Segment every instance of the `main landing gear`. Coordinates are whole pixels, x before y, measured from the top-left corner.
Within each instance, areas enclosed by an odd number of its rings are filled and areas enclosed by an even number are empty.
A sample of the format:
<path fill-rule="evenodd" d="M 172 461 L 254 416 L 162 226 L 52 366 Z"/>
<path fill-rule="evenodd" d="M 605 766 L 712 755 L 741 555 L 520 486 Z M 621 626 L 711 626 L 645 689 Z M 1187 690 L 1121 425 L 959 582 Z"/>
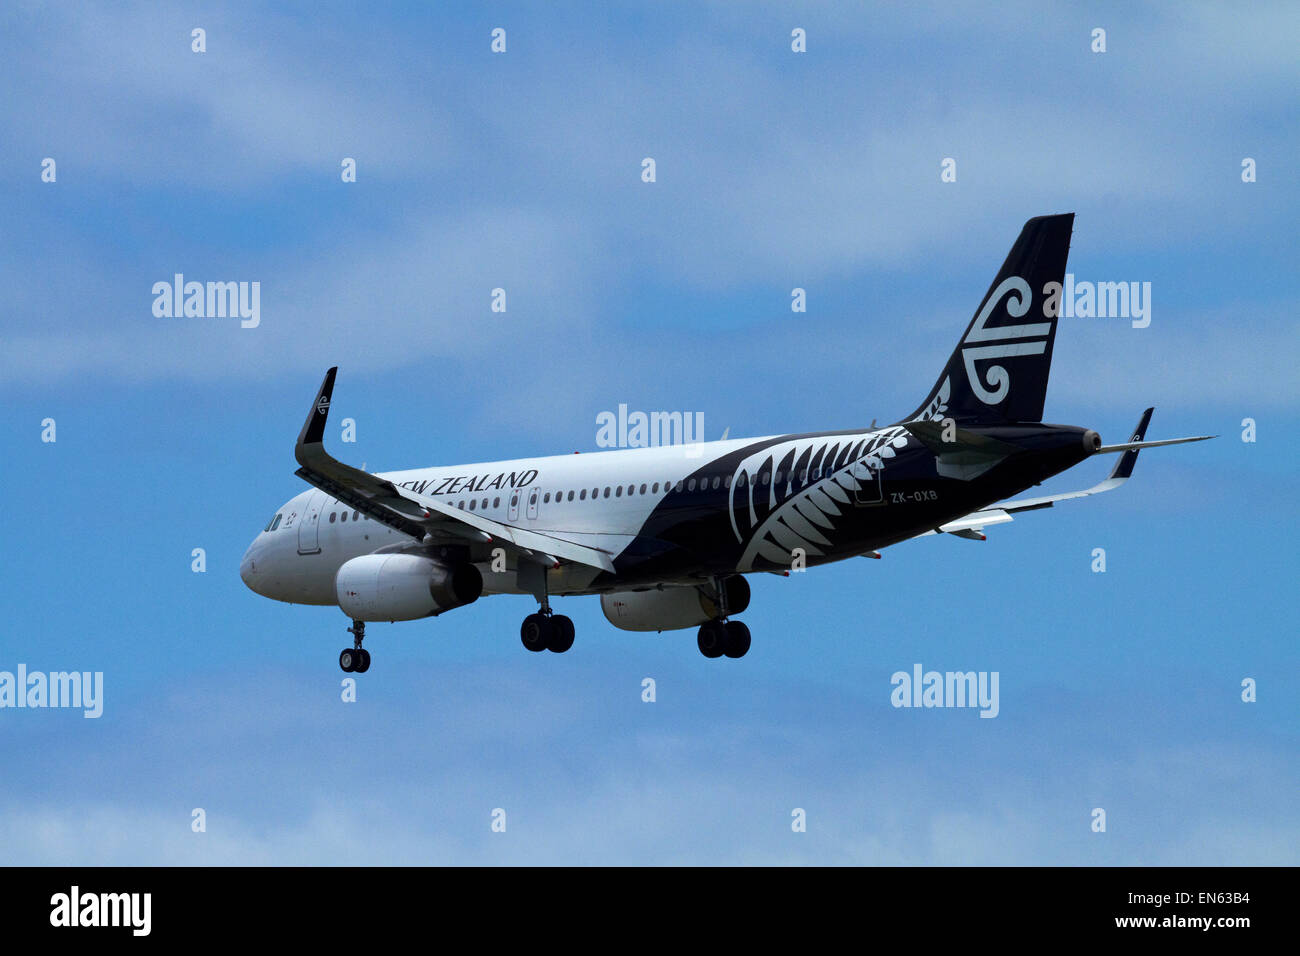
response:
<path fill-rule="evenodd" d="M 697 644 L 702 654 L 708 658 L 717 658 L 724 655 L 731 658 L 742 658 L 750 648 L 751 638 L 749 629 L 743 622 L 718 619 L 707 622 L 701 626 L 698 633 Z"/>
<path fill-rule="evenodd" d="M 751 646 L 751 637 L 749 629 L 743 622 L 727 620 L 728 612 L 726 579 L 719 577 L 714 579 L 714 585 L 719 616 L 701 625 L 698 633 L 697 644 L 701 653 L 707 658 L 717 658 L 724 655 L 730 658 L 742 658 Z"/>
<path fill-rule="evenodd" d="M 575 630 L 573 623 L 568 616 L 553 614 L 549 606 L 544 606 L 539 612 L 526 616 L 521 627 L 521 640 L 525 648 L 534 652 L 549 650 L 556 653 L 562 653 L 570 649 L 574 642 Z"/>
<path fill-rule="evenodd" d="M 365 630 L 365 623 L 356 619 L 348 630 L 354 637 L 354 648 L 346 648 L 340 653 L 339 661 L 342 671 L 350 673 L 364 673 L 370 668 L 370 653 L 362 648 Z"/>
<path fill-rule="evenodd" d="M 521 624 L 521 640 L 525 648 L 533 652 L 549 650 L 555 653 L 562 653 L 570 649 L 574 643 L 575 629 L 573 623 L 567 616 L 553 614 L 549 604 L 548 577 L 548 567 L 533 568 L 531 578 L 532 590 L 540 606 L 538 612 L 527 616 Z"/>

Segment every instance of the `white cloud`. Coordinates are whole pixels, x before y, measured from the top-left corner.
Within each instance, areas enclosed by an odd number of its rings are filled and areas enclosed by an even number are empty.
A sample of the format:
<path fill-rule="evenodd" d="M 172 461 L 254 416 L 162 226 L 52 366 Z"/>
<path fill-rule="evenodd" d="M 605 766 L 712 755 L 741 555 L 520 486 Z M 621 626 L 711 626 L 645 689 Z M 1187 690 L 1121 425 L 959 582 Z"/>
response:
<path fill-rule="evenodd" d="M 209 54 L 189 53 L 188 24 L 141 7 L 17 29 L 9 46 L 36 79 L 6 110 L 7 142 L 22 150 L 65 156 L 61 188 L 138 189 L 183 203 L 185 219 L 124 221 L 110 252 L 100 229 L 80 231 L 33 201 L 18 208 L 35 234 L 4 245 L 11 309 L 4 320 L 4 380 L 46 383 L 99 372 L 126 379 L 256 378 L 321 368 L 343 353 L 361 370 L 424 362 L 501 360 L 526 374 L 587 345 L 591 367 L 618 367 L 619 299 L 669 289 L 725 296 L 773 282 L 813 286 L 854 277 L 927 296 L 929 275 L 993 267 L 1023 217 L 1077 208 L 1076 250 L 1182 256 L 1209 222 L 1220 250 L 1259 239 L 1261 222 L 1287 224 L 1286 203 L 1247 203 L 1234 169 L 1241 153 L 1289 149 L 1291 129 L 1221 109 L 1225 79 L 1260 105 L 1294 98 L 1295 67 L 1278 35 L 1207 6 L 1169 23 L 1152 16 L 1114 24 L 1110 59 L 1070 54 L 1082 25 L 1068 16 L 1035 25 L 1022 45 L 1006 39 L 1027 8 L 996 11 L 945 5 L 941 24 L 883 11 L 866 17 L 816 10 L 815 52 L 796 66 L 775 28 L 788 18 L 780 6 L 742 23 L 723 4 L 711 13 L 727 30 L 654 30 L 635 58 L 622 46 L 538 32 L 505 63 L 451 45 L 432 58 L 426 38 L 394 28 L 364 35 L 325 22 L 308 31 L 266 12 L 209 21 Z M 256 334 L 160 325 L 144 313 L 143 269 L 192 271 L 194 261 L 264 281 L 268 318 Z M 312 181 L 336 185 L 340 155 L 360 152 L 365 194 L 390 200 L 381 217 L 363 202 L 348 216 L 318 191 L 285 201 Z M 502 273 L 509 279 L 512 337 L 470 323 Z M 210 236 L 202 217 L 235 199 L 248 209 Z M 264 233 L 297 209 L 305 223 L 278 242 Z M 938 160 L 952 154 L 960 165 L 957 185 L 939 184 Z M 1190 127 L 1171 103 L 1212 110 L 1211 118 Z M 638 181 L 643 155 L 659 159 L 659 183 Z M 1281 6 L 1258 14 L 1263 24 L 1295 17 Z M 906 345 L 905 315 L 888 324 Z M 1192 57 L 1202 69 L 1172 69 Z"/>
<path fill-rule="evenodd" d="M 1294 783 L 1294 757 L 1266 749 L 1284 742 L 1207 739 L 1189 746 L 1181 722 L 1149 724 L 1140 743 L 1122 732 L 1139 704 L 1084 694 L 1060 717 L 1049 694 L 1044 712 L 1007 711 L 996 721 L 963 720 L 971 714 L 907 713 L 863 705 L 859 689 L 812 688 L 781 677 L 750 680 L 744 702 L 682 668 L 659 674 L 672 693 L 653 706 L 610 692 L 612 671 L 590 661 L 550 674 L 501 666 L 415 667 L 364 688 L 365 702 L 346 706 L 321 695 L 315 679 L 269 669 L 239 681 L 192 681 L 116 704 L 103 726 L 58 734 L 31 751 L 0 805 L 0 841 L 8 864 L 125 865 L 556 864 L 1056 864 L 1153 862 L 1172 865 L 1295 864 L 1300 843 L 1295 807 L 1271 799 Z M 1092 834 L 1090 811 L 1098 799 L 1108 810 L 1108 834 Z M 808 832 L 796 835 L 789 828 L 794 806 L 807 810 Z M 192 808 L 205 809 L 207 833 L 190 832 Z M 355 708 L 365 707 L 365 745 L 357 744 Z M 506 833 L 491 833 L 491 813 L 506 809 Z M 1115 734 L 1094 724 L 1094 714 L 1107 714 Z"/>

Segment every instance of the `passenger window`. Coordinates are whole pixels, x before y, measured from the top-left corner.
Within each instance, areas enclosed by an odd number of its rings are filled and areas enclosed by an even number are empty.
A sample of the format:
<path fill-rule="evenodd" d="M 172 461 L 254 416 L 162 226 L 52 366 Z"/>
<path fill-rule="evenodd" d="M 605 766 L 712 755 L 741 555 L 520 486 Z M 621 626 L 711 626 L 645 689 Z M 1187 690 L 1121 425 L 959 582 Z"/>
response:
<path fill-rule="evenodd" d="M 580 491 L 579 496 L 579 500 L 586 500 L 587 492 L 585 488 Z"/>
<path fill-rule="evenodd" d="M 687 484 L 687 491 L 694 491 L 696 487 L 696 479 L 690 478 Z"/>
<path fill-rule="evenodd" d="M 617 486 L 615 489 L 615 497 L 621 497 L 623 492 L 622 486 Z"/>
<path fill-rule="evenodd" d="M 730 489 L 732 484 L 732 475 L 727 475 L 724 480 L 723 485 L 725 489 Z"/>
<path fill-rule="evenodd" d="M 329 518 L 330 523 L 335 523 L 337 517 L 337 513 L 331 511 Z"/>
<path fill-rule="evenodd" d="M 574 491 L 571 490 L 567 492 L 567 501 L 574 501 Z"/>
<path fill-rule="evenodd" d="M 712 488 L 716 490 L 720 487 L 721 483 L 721 478 L 715 475 L 712 481 Z"/>
<path fill-rule="evenodd" d="M 493 508 L 499 508 L 500 504 L 500 496 L 494 497 L 493 502 Z"/>
<path fill-rule="evenodd" d="M 640 494 L 646 494 L 647 486 L 643 483 L 640 487 Z"/>
<path fill-rule="evenodd" d="M 487 498 L 483 499 L 480 506 L 481 510 L 487 510 L 489 502 Z"/>
<path fill-rule="evenodd" d="M 611 490 L 609 486 L 606 486 L 604 490 L 604 498 L 609 498 Z"/>
<path fill-rule="evenodd" d="M 462 510 L 464 510 L 465 506 L 465 502 L 462 500 L 457 503 L 458 508 Z"/>
<path fill-rule="evenodd" d="M 472 511 L 476 510 L 477 501 L 472 499 L 469 503 L 469 510 Z"/>
<path fill-rule="evenodd" d="M 652 493 L 658 493 L 659 489 L 659 483 L 655 482 L 652 486 Z"/>

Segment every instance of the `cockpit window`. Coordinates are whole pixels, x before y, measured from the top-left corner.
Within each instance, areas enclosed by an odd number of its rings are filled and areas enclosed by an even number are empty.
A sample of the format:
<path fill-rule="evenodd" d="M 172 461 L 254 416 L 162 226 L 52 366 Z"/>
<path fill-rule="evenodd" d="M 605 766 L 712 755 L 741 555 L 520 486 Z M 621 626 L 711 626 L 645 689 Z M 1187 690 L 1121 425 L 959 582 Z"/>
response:
<path fill-rule="evenodd" d="M 265 532 L 269 532 L 273 531 L 277 528 L 282 517 L 282 513 L 277 513 L 268 523 L 264 530 Z"/>

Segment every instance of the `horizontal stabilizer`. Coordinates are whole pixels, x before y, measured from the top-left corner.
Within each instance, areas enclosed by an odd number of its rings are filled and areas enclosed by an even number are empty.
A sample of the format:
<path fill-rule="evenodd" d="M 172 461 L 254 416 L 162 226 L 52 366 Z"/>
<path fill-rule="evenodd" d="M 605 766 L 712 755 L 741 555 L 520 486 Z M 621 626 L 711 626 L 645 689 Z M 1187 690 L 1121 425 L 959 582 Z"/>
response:
<path fill-rule="evenodd" d="M 1143 448 L 1205 440 L 1216 436 L 1203 436 L 1146 442 L 1144 438 L 1154 410 L 1150 407 L 1144 411 L 1128 442 L 1100 448 L 1098 452 L 1124 452 L 1107 477 L 1088 489 L 1034 498 L 1003 501 L 971 513 L 916 536 L 946 533 L 983 541 L 982 531 L 987 526 L 1012 521 L 1015 513 L 1053 507 L 1058 502 L 1086 497 L 1114 490 L 1122 485 L 1131 477 L 1139 452 Z M 937 423 L 913 422 L 904 426 L 930 447 L 940 427 Z M 959 442 L 940 443 L 949 449 Z M 957 438 L 969 433 L 957 428 Z"/>
<path fill-rule="evenodd" d="M 1213 436 L 1199 436 L 1146 442 L 1142 441 L 1111 445 L 1104 445 L 1098 449 L 1097 453 L 1108 453 L 1134 451 L 1144 448 L 1172 445 L 1208 440 L 1217 437 Z"/>
<path fill-rule="evenodd" d="M 936 469 L 939 476 L 961 480 L 971 480 L 980 476 L 1010 456 L 1022 450 L 1014 445 L 960 428 L 931 421 L 910 421 L 902 425 L 936 456 Z"/>

